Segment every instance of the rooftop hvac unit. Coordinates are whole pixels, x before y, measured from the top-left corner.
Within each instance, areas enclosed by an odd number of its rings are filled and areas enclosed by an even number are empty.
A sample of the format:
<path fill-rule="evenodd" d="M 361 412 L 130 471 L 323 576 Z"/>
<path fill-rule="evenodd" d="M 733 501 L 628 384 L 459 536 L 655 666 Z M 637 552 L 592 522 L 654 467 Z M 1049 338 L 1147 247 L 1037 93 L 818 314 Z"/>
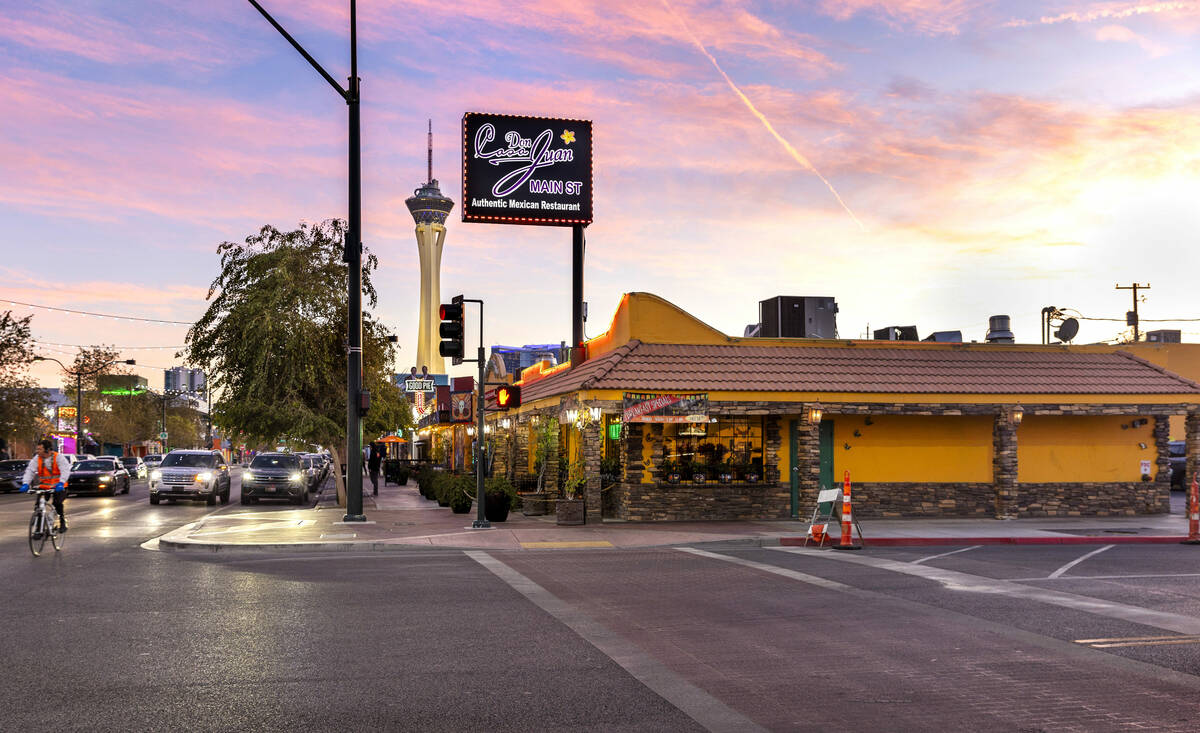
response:
<path fill-rule="evenodd" d="M 873 330 L 873 339 L 878 340 L 907 341 L 918 341 L 917 326 L 894 326 Z"/>
<path fill-rule="evenodd" d="M 1181 343 L 1181 330 L 1171 329 L 1159 329 L 1161 330 L 1147 331 L 1144 339 L 1148 342 L 1161 343 Z"/>
<path fill-rule="evenodd" d="M 759 301 L 759 328 L 758 336 L 772 338 L 778 337 L 795 338 L 837 338 L 836 317 L 838 307 L 833 297 L 777 296 L 767 300 Z"/>
<path fill-rule="evenodd" d="M 957 330 L 952 331 L 940 331 L 934 332 L 922 340 L 927 342 L 950 343 L 963 343 L 962 331 Z"/>

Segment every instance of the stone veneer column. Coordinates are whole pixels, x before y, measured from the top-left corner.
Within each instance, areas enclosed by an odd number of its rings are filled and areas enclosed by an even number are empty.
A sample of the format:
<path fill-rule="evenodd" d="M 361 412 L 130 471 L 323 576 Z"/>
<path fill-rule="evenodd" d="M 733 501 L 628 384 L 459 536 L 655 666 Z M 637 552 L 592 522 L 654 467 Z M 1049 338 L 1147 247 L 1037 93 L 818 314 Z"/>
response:
<path fill-rule="evenodd" d="M 780 418 L 776 415 L 767 415 L 764 420 L 764 452 L 763 481 L 767 484 L 776 484 L 780 482 L 782 475 L 787 468 L 779 466 L 779 454 L 782 443 L 782 432 L 780 428 Z M 790 476 L 786 479 L 790 482 Z"/>
<path fill-rule="evenodd" d="M 807 418 L 807 407 L 805 407 L 801 416 L 797 423 L 798 436 L 797 443 L 797 457 L 799 489 L 799 511 L 802 519 L 815 505 L 820 488 L 820 431 L 819 424 L 809 422 Z"/>
<path fill-rule="evenodd" d="M 1169 448 L 1170 420 L 1169 416 L 1162 416 L 1154 417 L 1153 433 L 1156 456 L 1153 478 L 1158 491 L 1160 510 L 1166 513 L 1170 511 L 1170 471 Z"/>
<path fill-rule="evenodd" d="M 1011 408 L 1004 407 L 994 418 L 993 438 L 994 450 L 993 466 L 995 493 L 995 519 L 1015 518 L 1017 511 L 1016 505 L 1018 485 L 1017 428 L 1013 421 Z"/>
<path fill-rule="evenodd" d="M 624 469 L 619 491 L 616 512 L 618 518 L 629 519 L 629 509 L 632 495 L 639 489 L 646 469 L 642 461 L 643 449 L 643 423 L 627 423 L 623 426 L 624 438 L 621 442 L 621 461 Z"/>
<path fill-rule="evenodd" d="M 585 524 L 592 523 L 598 524 L 602 522 L 601 487 L 601 463 L 602 445 L 601 426 L 599 422 L 592 422 L 582 428 L 580 432 L 582 443 L 582 452 L 586 482 L 584 487 L 585 509 Z"/>
<path fill-rule="evenodd" d="M 1192 411 L 1187 414 L 1185 425 L 1186 474 L 1184 478 L 1185 491 L 1190 491 L 1191 478 L 1197 475 L 1196 471 L 1200 468 L 1200 412 Z"/>
<path fill-rule="evenodd" d="M 540 421 L 549 421 L 551 428 L 550 450 L 546 460 L 546 468 L 544 478 L 544 489 L 551 493 L 557 493 L 559 486 L 559 434 L 561 427 L 556 414 L 541 414 Z M 537 427 L 541 429 L 541 424 Z"/>
<path fill-rule="evenodd" d="M 512 429 L 515 433 L 513 445 L 514 458 L 510 476 L 513 480 L 524 479 L 530 477 L 528 460 L 529 450 L 529 425 L 527 421 L 523 423 L 514 421 Z"/>

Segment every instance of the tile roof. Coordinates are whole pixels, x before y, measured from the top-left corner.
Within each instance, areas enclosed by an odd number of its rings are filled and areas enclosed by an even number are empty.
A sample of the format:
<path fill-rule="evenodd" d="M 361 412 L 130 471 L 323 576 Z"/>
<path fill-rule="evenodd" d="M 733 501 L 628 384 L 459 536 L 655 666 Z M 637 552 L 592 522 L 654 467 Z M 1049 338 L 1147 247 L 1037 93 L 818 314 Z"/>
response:
<path fill-rule="evenodd" d="M 1125 352 L 1087 353 L 1045 348 L 908 348 L 797 346 L 759 347 L 754 346 L 651 344 L 635 340 L 582 366 L 532 383 L 523 390 L 525 402 L 581 389 L 618 389 L 658 391 L 733 391 L 967 394 L 1200 394 L 1200 385 Z"/>

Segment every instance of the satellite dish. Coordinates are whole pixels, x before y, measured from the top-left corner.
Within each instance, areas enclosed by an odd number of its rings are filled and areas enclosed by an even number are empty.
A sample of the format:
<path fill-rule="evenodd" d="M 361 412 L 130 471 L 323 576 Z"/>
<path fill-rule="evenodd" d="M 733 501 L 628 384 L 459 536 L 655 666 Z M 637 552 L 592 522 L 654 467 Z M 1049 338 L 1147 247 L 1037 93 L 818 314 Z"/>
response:
<path fill-rule="evenodd" d="M 1078 333 L 1079 327 L 1079 321 L 1075 318 L 1067 318 L 1062 323 L 1058 330 L 1054 331 L 1054 336 L 1061 341 L 1066 342 L 1073 340 Z"/>

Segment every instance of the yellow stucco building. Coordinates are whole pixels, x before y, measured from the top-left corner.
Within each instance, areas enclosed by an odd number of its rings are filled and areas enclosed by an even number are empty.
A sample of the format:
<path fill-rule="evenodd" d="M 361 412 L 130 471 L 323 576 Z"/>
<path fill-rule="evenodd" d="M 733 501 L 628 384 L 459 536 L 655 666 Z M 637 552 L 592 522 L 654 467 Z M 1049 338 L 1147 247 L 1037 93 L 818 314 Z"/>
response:
<path fill-rule="evenodd" d="M 521 482 L 532 473 L 537 431 L 553 430 L 561 459 L 548 468 L 551 486 L 563 471 L 584 478 L 588 522 L 608 517 L 632 520 L 723 518 L 776 518 L 808 516 L 819 488 L 838 485 L 848 471 L 860 516 L 980 517 L 1110 515 L 1163 512 L 1169 509 L 1168 437 L 1173 423 L 1179 438 L 1190 431 L 1189 456 L 1200 434 L 1200 384 L 1175 372 L 1200 377 L 1200 350 L 1190 345 L 1054 346 L 728 337 L 655 295 L 625 294 L 607 332 L 586 344 L 586 360 L 579 364 L 527 369 L 522 375 L 523 404 L 516 412 L 488 414 L 497 470 Z"/>

